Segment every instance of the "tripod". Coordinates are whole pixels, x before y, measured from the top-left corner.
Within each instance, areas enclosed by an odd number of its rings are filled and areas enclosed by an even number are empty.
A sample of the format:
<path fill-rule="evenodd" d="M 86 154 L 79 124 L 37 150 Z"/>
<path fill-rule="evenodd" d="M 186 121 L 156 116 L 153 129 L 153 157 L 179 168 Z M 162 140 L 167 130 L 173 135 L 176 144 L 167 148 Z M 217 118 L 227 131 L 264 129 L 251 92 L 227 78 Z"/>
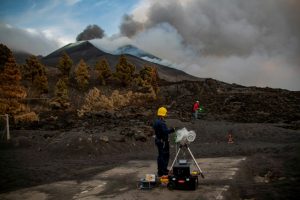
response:
<path fill-rule="evenodd" d="M 174 159 L 174 161 L 173 161 L 170 169 L 173 169 L 173 167 L 181 150 L 182 148 L 186 148 L 190 154 L 194 162 L 199 170 L 201 177 L 204 178 L 203 172 L 198 164 L 191 151 L 187 144 L 182 145 L 181 143 L 179 146 L 179 148 Z"/>

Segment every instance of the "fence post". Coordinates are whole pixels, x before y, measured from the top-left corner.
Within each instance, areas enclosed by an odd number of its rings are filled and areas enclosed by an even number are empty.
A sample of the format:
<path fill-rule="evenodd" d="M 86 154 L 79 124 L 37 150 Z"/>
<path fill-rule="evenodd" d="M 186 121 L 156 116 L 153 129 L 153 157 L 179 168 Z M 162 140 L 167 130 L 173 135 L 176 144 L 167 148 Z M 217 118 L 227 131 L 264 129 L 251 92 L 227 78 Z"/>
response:
<path fill-rule="evenodd" d="M 9 115 L 7 114 L 5 114 L 6 118 L 6 122 L 7 136 L 7 140 L 10 140 L 10 134 L 9 121 Z"/>

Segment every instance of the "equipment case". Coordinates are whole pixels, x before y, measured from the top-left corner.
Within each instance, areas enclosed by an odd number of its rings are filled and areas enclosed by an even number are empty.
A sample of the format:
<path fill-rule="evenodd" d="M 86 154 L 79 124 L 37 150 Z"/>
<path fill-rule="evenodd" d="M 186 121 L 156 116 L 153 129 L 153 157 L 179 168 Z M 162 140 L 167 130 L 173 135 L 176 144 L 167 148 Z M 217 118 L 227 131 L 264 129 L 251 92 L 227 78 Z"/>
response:
<path fill-rule="evenodd" d="M 197 188 L 198 184 L 198 176 L 196 175 L 191 175 L 190 172 L 190 168 L 189 164 L 185 163 L 187 164 L 180 164 L 173 166 L 173 174 L 168 177 L 169 179 L 168 188 L 172 190 L 172 189 L 185 190 L 194 190 Z"/>

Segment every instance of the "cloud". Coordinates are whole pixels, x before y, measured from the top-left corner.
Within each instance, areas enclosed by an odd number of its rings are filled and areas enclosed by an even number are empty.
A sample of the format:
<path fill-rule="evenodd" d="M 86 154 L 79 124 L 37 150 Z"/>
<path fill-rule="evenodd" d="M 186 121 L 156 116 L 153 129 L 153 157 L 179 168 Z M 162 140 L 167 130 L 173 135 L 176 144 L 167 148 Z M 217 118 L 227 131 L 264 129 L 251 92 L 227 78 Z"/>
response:
<path fill-rule="evenodd" d="M 82 1 L 80 0 L 65 0 L 67 5 L 73 6 L 74 5 Z"/>
<path fill-rule="evenodd" d="M 95 46 L 104 51 L 109 53 L 113 53 L 116 49 L 122 46 L 127 45 L 132 43 L 131 39 L 130 39 L 127 37 L 117 35 L 115 36 L 109 37 L 105 37 L 101 39 L 94 39 L 89 41 Z"/>
<path fill-rule="evenodd" d="M 124 35 L 128 37 L 132 37 L 133 36 L 138 32 L 143 29 L 143 24 L 133 19 L 133 15 L 127 15 L 127 14 L 123 16 L 122 22 L 120 26 L 120 30 L 122 35 Z"/>
<path fill-rule="evenodd" d="M 287 65 L 288 61 L 284 57 L 278 56 L 270 58 L 268 54 L 261 53 L 263 54 L 252 54 L 246 57 L 234 55 L 226 57 L 210 56 L 206 56 L 198 59 L 198 64 L 193 64 L 187 65 L 186 69 L 192 74 L 196 74 L 202 77 L 207 78 L 212 77 L 218 80 L 222 80 L 231 83 L 236 83 L 251 86 L 271 87 L 276 88 L 284 88 L 292 90 L 299 90 L 299 86 L 300 82 L 299 78 L 299 70 L 293 66 Z"/>
<path fill-rule="evenodd" d="M 178 33 L 176 29 L 167 23 L 161 23 L 163 24 L 158 24 L 154 27 L 150 28 L 145 31 L 139 33 L 132 39 L 131 43 L 136 46 L 154 55 L 162 58 L 168 60 L 175 61 L 176 59 L 176 64 L 184 64 L 184 62 L 179 62 L 195 56 L 194 52 L 189 46 L 184 44 L 182 36 Z"/>
<path fill-rule="evenodd" d="M 76 41 L 89 40 L 93 39 L 100 38 L 104 37 L 104 30 L 100 27 L 97 25 L 88 25 L 84 30 L 84 31 L 79 34 L 76 38 Z"/>
<path fill-rule="evenodd" d="M 10 25 L 0 23 L 0 42 L 6 45 L 12 50 L 21 51 L 31 53 L 35 55 L 45 55 L 52 51 L 56 50 L 61 44 L 58 41 L 48 37 L 46 37 L 44 33 L 34 30 L 36 29 L 31 29 L 23 30 L 25 29 L 16 28 Z"/>
<path fill-rule="evenodd" d="M 187 72 L 200 77 L 210 77 L 231 83 L 233 82 L 246 85 L 277 87 L 300 90 L 300 59 L 299 55 L 300 49 L 300 2 L 296 0 L 254 0 L 250 1 L 242 0 L 167 0 L 163 1 L 153 0 L 144 0 L 131 12 L 129 20 L 124 20 L 120 26 L 122 34 L 131 37 L 132 43 L 157 56 L 168 59 Z M 145 16 L 141 20 L 139 17 L 142 12 Z M 130 35 L 125 30 L 130 30 Z"/>
<path fill-rule="evenodd" d="M 24 4 L 23 8 L 19 10 L 16 7 L 12 13 L 7 12 L 4 17 L 0 22 L 0 23 L 9 24 L 13 25 L 16 29 L 26 30 L 31 29 L 42 34 L 47 33 L 46 38 L 57 40 L 63 45 L 74 41 L 76 37 L 76 33 L 78 33 L 81 28 L 83 29 L 86 24 L 83 25 L 80 20 L 76 20 L 79 18 L 82 18 L 81 12 L 74 12 L 74 10 L 80 5 L 76 5 L 82 1 L 74 0 L 65 0 L 61 1 L 57 0 L 47 2 L 45 1 L 37 1 L 33 2 L 31 6 L 27 6 L 30 4 Z M 51 37 L 49 38 L 49 34 Z"/>

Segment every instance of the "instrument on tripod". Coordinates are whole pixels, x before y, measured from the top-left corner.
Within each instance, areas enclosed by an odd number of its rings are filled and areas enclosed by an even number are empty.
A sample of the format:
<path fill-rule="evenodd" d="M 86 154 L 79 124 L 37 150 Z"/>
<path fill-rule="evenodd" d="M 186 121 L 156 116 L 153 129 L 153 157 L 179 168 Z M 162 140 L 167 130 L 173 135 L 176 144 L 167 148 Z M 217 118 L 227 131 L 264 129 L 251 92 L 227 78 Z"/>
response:
<path fill-rule="evenodd" d="M 168 189 L 172 189 L 195 190 L 198 184 L 198 175 L 201 175 L 202 178 L 204 178 L 203 172 L 197 162 L 193 154 L 188 145 L 195 140 L 197 134 L 193 131 L 189 131 L 185 128 L 176 131 L 176 141 L 175 139 L 176 144 L 179 144 L 179 149 L 176 148 L 176 155 L 173 161 L 170 170 L 171 168 L 171 173 L 169 174 L 169 178 Z M 187 149 L 199 171 L 195 173 L 195 172 L 190 173 L 190 167 L 189 163 L 185 160 L 178 159 L 178 157 L 180 153 L 183 149 Z"/>

